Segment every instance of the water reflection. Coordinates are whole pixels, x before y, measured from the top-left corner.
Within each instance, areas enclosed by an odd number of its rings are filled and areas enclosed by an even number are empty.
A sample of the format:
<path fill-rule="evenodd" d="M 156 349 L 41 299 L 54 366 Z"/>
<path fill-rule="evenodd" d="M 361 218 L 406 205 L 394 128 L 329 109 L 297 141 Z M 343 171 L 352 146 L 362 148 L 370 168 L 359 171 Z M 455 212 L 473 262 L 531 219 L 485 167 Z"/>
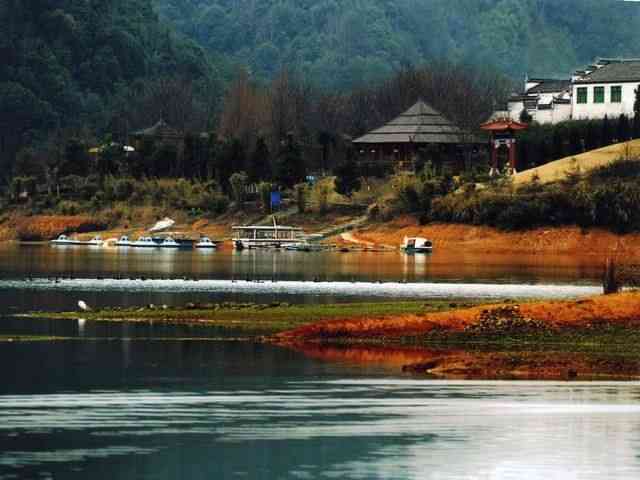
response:
<path fill-rule="evenodd" d="M 53 276 L 93 277 L 98 276 L 118 277 L 146 276 L 151 278 L 184 277 L 227 279 L 354 281 L 401 281 L 405 282 L 450 281 L 512 283 L 573 283 L 577 282 L 596 283 L 601 277 L 603 260 L 595 257 L 539 255 L 503 255 L 469 254 L 444 250 L 428 255 L 407 255 L 397 252 L 380 253 L 372 252 L 305 252 L 250 250 L 241 251 L 225 250 L 208 251 L 201 250 L 102 248 L 53 248 L 46 245 L 28 245 L 5 244 L 0 247 L 1 275 L 6 277 Z"/>

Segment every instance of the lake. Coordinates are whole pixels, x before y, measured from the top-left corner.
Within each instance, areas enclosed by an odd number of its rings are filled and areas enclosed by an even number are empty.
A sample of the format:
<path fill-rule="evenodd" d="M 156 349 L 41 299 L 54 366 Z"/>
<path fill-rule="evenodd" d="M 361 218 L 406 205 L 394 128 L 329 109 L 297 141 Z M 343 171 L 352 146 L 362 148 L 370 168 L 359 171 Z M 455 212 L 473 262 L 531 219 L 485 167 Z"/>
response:
<path fill-rule="evenodd" d="M 0 347 L 0 362 L 6 366 L 0 375 L 0 478 L 139 479 L 281 478 L 488 479 L 636 479 L 640 474 L 640 383 L 449 382 L 410 378 L 381 366 L 318 361 L 281 348 L 244 342 L 215 341 L 143 340 L 134 335 L 118 338 L 6 344 Z"/>
<path fill-rule="evenodd" d="M 486 298 L 495 299 L 521 297 L 550 298 L 598 294 L 603 260 L 589 257 L 547 256 L 468 255 L 461 252 L 436 252 L 431 255 L 408 255 L 398 252 L 381 253 L 367 252 L 301 252 L 256 250 L 244 251 L 190 251 L 77 247 L 51 247 L 45 244 L 26 245 L 6 244 L 0 247 L 0 303 L 13 311 L 75 309 L 79 298 L 94 306 L 124 306 L 148 304 L 182 304 L 186 302 L 235 301 L 309 303 L 402 298 Z"/>
<path fill-rule="evenodd" d="M 9 245 L 0 247 L 0 336 L 42 335 L 62 337 L 66 340 L 0 342 L 0 479 L 111 479 L 310 478 L 369 479 L 634 479 L 640 477 L 640 383 L 438 381 L 403 374 L 398 364 L 338 356 L 329 359 L 268 345 L 220 337 L 219 331 L 204 327 L 28 319 L 9 315 L 33 309 L 69 309 L 82 297 L 93 305 L 163 303 L 228 299 L 318 302 L 488 294 L 488 298 L 518 296 L 525 292 L 543 297 L 582 295 L 597 290 L 602 265 L 592 259 L 530 256 L 509 261 L 507 257 L 454 255 L 406 256 L 396 253 L 209 252 L 127 252 Z"/>

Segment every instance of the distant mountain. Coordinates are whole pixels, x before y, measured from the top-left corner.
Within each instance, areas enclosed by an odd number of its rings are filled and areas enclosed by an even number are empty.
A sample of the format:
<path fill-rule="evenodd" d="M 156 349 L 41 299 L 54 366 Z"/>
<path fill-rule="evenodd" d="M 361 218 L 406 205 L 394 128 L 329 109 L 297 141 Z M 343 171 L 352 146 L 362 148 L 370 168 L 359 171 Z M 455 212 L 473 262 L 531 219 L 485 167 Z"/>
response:
<path fill-rule="evenodd" d="M 183 33 L 210 51 L 230 55 L 239 63 L 248 64 L 257 76 L 269 78 L 283 65 L 292 66 L 320 85 L 330 87 L 348 87 L 369 80 L 387 76 L 403 64 L 417 64 L 436 58 L 495 66 L 512 77 L 520 79 L 527 73 L 539 76 L 567 76 L 572 69 L 592 61 L 597 56 L 640 56 L 640 4 L 615 0 L 153 0 L 161 17 L 175 25 Z"/>

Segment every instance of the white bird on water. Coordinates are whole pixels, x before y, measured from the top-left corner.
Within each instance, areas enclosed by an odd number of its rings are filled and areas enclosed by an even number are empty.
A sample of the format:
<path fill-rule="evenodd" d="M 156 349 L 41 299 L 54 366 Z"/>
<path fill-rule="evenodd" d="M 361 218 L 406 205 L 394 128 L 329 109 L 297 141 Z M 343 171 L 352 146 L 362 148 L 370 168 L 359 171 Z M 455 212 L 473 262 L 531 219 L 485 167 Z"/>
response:
<path fill-rule="evenodd" d="M 78 303 L 79 308 L 84 311 L 87 311 L 91 310 L 90 308 L 83 300 L 79 300 Z"/>

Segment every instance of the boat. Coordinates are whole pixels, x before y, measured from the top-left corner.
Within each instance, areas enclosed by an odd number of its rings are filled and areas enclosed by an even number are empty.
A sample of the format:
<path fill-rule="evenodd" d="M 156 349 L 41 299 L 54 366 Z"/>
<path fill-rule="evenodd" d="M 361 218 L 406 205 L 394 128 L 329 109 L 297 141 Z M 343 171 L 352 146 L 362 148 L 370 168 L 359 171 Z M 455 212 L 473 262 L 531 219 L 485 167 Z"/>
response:
<path fill-rule="evenodd" d="M 161 243 L 158 244 L 159 247 L 164 248 L 179 248 L 182 246 L 170 236 L 169 236 L 165 238 L 164 238 Z"/>
<path fill-rule="evenodd" d="M 95 236 L 90 240 L 86 241 L 80 240 L 70 237 L 66 235 L 60 235 L 58 238 L 50 241 L 51 245 L 61 245 L 84 246 L 102 246 L 104 242 L 100 236 Z"/>
<path fill-rule="evenodd" d="M 80 242 L 76 239 L 71 238 L 66 235 L 60 235 L 55 239 L 50 241 L 50 244 L 55 245 L 80 245 Z"/>
<path fill-rule="evenodd" d="M 115 243 L 116 246 L 121 247 L 127 247 L 131 246 L 132 243 L 128 236 L 124 235 L 119 238 Z"/>
<path fill-rule="evenodd" d="M 131 242 L 129 246 L 139 248 L 155 248 L 159 246 L 159 242 L 158 244 L 152 237 L 140 237 L 137 241 Z"/>
<path fill-rule="evenodd" d="M 303 232 L 301 228 L 290 226 L 282 226 L 278 225 L 274 216 L 273 221 L 273 226 L 250 225 L 246 226 L 236 226 L 232 227 L 233 233 L 233 242 L 236 249 L 241 250 L 247 248 L 279 248 L 289 244 L 300 242 L 303 238 Z"/>
<path fill-rule="evenodd" d="M 94 237 L 90 240 L 88 241 L 81 241 L 78 243 L 82 245 L 95 246 L 101 246 L 105 243 L 104 242 L 101 237 L 99 235 Z"/>
<path fill-rule="evenodd" d="M 199 249 L 213 249 L 217 248 L 217 242 L 212 241 L 212 240 L 207 237 L 201 237 L 200 239 L 194 246 Z"/>
<path fill-rule="evenodd" d="M 433 245 L 432 241 L 422 237 L 405 237 L 400 249 L 408 253 L 430 253 L 433 249 Z"/>

